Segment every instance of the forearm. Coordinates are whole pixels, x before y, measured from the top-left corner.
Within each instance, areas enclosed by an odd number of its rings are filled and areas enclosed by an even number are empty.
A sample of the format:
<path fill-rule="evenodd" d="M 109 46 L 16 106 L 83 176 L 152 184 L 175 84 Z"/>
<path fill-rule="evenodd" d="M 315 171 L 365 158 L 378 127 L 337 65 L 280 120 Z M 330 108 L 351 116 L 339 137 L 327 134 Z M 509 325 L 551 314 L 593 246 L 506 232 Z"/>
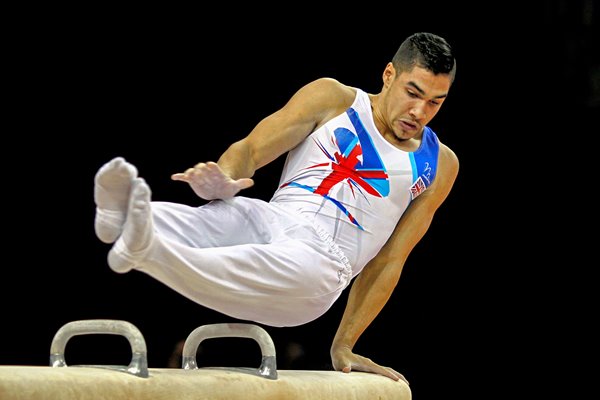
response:
<path fill-rule="evenodd" d="M 359 338 L 379 313 L 390 297 L 398 281 L 403 262 L 398 262 L 391 264 L 387 264 L 382 260 L 391 260 L 386 257 L 380 257 L 370 262 L 355 280 L 351 289 L 345 311 L 333 341 L 330 352 L 333 367 L 337 371 L 348 373 L 354 370 L 379 374 L 395 380 L 401 379 L 407 382 L 404 376 L 391 368 L 382 366 L 368 358 L 359 355 L 354 352 L 354 347 Z"/>
<path fill-rule="evenodd" d="M 392 271 L 378 271 L 378 267 L 372 264 L 371 268 L 366 267 L 355 280 L 351 288 L 345 310 L 332 344 L 332 350 L 341 347 L 352 349 L 362 334 L 372 322 L 380 312 L 390 297 L 400 276 Z"/>
<path fill-rule="evenodd" d="M 227 175 L 233 179 L 250 178 L 253 176 L 256 170 L 256 165 L 253 159 L 252 153 L 249 146 L 246 143 L 246 139 L 232 143 L 220 157 L 217 162 L 219 166 Z"/>

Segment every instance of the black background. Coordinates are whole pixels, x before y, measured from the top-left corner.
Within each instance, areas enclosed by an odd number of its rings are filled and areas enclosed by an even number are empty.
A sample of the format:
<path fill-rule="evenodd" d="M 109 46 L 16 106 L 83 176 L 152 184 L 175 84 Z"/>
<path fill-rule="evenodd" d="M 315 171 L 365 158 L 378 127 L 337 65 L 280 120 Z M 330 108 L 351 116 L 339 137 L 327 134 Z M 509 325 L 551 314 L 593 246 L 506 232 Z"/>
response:
<path fill-rule="evenodd" d="M 137 325 L 147 341 L 149 367 L 166 368 L 175 345 L 199 325 L 237 321 L 197 305 L 142 273 L 114 274 L 105 262 L 109 246 L 98 241 L 93 232 L 93 177 L 100 165 L 118 155 L 135 164 L 152 189 L 154 200 L 203 204 L 184 183 L 171 181 L 169 176 L 201 161 L 216 160 L 230 143 L 246 135 L 260 119 L 278 109 L 303 84 L 325 75 L 373 93 L 380 91 L 382 71 L 402 40 L 414 31 L 430 31 L 446 37 L 456 50 L 459 71 L 449 97 L 431 126 L 460 159 L 462 168 L 452 193 L 436 215 L 432 227 L 409 258 L 397 288 L 387 306 L 361 338 L 354 350 L 407 376 L 415 399 L 437 398 L 458 382 L 463 397 L 484 398 L 505 394 L 501 381 L 511 374 L 501 364 L 523 369 L 546 358 L 536 323 L 547 318 L 557 298 L 544 303 L 536 292 L 540 254 L 531 239 L 541 219 L 539 202 L 524 187 L 538 187 L 544 180 L 534 159 L 542 151 L 539 142 L 574 128 L 576 123 L 590 124 L 598 108 L 598 87 L 593 88 L 592 72 L 598 73 L 598 11 L 590 2 L 549 1 L 531 5 L 527 11 L 501 3 L 465 10 L 460 6 L 409 8 L 399 5 L 347 6 L 330 12 L 296 4 L 288 12 L 236 6 L 218 13 L 201 10 L 29 10 L 19 14 L 5 62 L 10 68 L 2 163 L 3 262 L 0 268 L 2 316 L 0 336 L 0 365 L 48 365 L 50 344 L 55 332 L 67 322 L 83 319 L 122 319 Z M 345 295 L 321 318 L 304 326 L 289 328 L 265 327 L 276 343 L 280 369 L 330 369 L 329 347 L 345 305 Z M 121 337 L 76 337 L 68 344 L 67 364 L 128 364 L 131 350 Z M 258 366 L 259 348 L 243 340 L 229 339 L 204 345 L 200 365 Z M 277 184 L 283 158 L 257 172 L 255 186 L 242 194 L 268 199 Z M 303 356 L 292 361 L 285 356 L 288 344 L 302 345 Z"/>

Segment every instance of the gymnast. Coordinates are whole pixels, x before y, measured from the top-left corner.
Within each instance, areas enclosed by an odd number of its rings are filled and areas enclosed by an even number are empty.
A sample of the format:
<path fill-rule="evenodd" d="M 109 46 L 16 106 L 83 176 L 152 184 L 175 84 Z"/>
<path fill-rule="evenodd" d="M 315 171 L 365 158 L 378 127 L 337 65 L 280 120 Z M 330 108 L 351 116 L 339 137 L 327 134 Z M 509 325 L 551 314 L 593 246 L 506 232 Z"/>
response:
<path fill-rule="evenodd" d="M 278 327 L 297 326 L 314 320 L 323 315 L 350 285 L 347 304 L 329 352 L 334 370 L 348 373 L 352 370 L 379 374 L 395 380 L 406 380 L 401 373 L 352 352 L 356 342 L 386 304 L 398 282 L 408 255 L 429 229 L 434 215 L 449 194 L 460 168 L 456 154 L 439 140 L 438 136 L 428 125 L 445 102 L 455 77 L 456 61 L 448 41 L 434 33 L 420 32 L 407 36 L 383 71 L 381 92 L 371 94 L 328 77 L 317 79 L 300 88 L 281 109 L 261 120 L 246 137 L 230 145 L 217 161 L 200 162 L 187 170 L 172 175 L 173 180 L 185 182 L 206 204 L 196 207 L 176 203 L 151 201 L 151 190 L 134 165 L 119 156 L 101 166 L 95 177 L 94 196 L 96 204 L 95 233 L 101 241 L 113 244 L 108 254 L 108 264 L 115 272 L 142 271 L 198 304 L 236 318 Z M 285 153 L 286 157 L 279 184 L 269 201 L 242 196 L 239 192 L 252 186 L 255 172 Z"/>

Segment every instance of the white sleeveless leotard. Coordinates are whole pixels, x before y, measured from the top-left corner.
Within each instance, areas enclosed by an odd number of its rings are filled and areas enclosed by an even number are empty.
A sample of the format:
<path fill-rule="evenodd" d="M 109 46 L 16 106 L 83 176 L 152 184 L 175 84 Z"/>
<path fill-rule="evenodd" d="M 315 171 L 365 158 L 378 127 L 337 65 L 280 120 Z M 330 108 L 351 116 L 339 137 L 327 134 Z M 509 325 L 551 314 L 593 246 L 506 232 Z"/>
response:
<path fill-rule="evenodd" d="M 436 135 L 431 129 L 425 127 L 421 146 L 414 152 L 406 152 L 395 147 L 384 139 L 375 126 L 368 94 L 357 88 L 357 95 L 353 104 L 345 113 L 330 120 L 314 132 L 296 148 L 289 152 L 279 186 L 271 201 L 300 213 L 330 234 L 333 240 L 349 260 L 355 277 L 369 260 L 376 255 L 391 234 L 399 219 L 413 199 L 425 190 L 435 178 L 439 145 Z"/>

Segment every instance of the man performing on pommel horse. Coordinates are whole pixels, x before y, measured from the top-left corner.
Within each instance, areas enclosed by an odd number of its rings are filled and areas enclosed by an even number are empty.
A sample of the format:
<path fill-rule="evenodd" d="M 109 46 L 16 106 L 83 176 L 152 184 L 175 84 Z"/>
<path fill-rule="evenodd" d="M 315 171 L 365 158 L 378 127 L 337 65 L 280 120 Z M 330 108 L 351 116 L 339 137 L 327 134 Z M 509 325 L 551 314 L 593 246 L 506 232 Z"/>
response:
<path fill-rule="evenodd" d="M 148 274 L 198 304 L 236 318 L 278 327 L 302 325 L 318 318 L 328 310 L 355 276 L 346 307 L 329 352 L 335 370 L 346 372 L 353 370 L 384 375 L 394 380 L 405 379 L 401 373 L 352 352 L 357 340 L 384 307 L 398 282 L 408 255 L 428 230 L 435 213 L 450 193 L 460 168 L 457 157 L 428 126 L 447 97 L 456 73 L 456 62 L 450 45 L 442 37 L 427 32 L 409 35 L 383 70 L 381 91 L 373 95 L 330 78 L 317 79 L 300 88 L 282 108 L 260 121 L 246 137 L 230 145 L 216 162 L 201 162 L 185 171 L 171 175 L 174 180 L 186 182 L 207 203 L 197 207 L 174 203 L 151 201 L 151 190 L 134 165 L 119 156 L 103 165 L 96 174 L 94 194 L 96 203 L 95 232 L 102 242 L 114 243 L 108 254 L 109 267 L 122 274 L 133 269 Z M 254 172 L 287 152 L 286 162 L 277 189 L 269 202 L 237 194 L 252 185 Z"/>

